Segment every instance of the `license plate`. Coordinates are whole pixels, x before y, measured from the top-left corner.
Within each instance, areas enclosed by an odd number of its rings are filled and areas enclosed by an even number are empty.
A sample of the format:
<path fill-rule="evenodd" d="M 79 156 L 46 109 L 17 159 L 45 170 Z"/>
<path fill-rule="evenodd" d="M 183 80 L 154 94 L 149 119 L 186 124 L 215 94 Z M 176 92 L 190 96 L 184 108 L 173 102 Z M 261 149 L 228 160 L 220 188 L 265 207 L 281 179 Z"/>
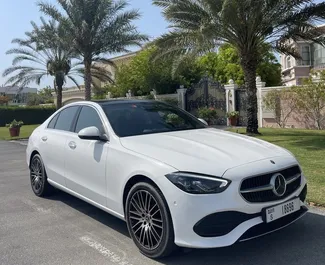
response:
<path fill-rule="evenodd" d="M 266 208 L 265 213 L 265 221 L 268 223 L 276 220 L 290 214 L 300 210 L 300 199 L 298 198 L 286 202 L 269 208 Z"/>

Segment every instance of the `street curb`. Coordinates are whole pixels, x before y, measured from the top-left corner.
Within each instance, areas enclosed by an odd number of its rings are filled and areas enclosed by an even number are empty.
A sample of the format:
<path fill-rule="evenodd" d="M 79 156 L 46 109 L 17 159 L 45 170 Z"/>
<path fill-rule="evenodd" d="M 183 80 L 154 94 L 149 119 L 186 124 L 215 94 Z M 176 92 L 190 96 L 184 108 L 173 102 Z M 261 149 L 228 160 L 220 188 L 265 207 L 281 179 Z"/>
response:
<path fill-rule="evenodd" d="M 25 146 L 29 145 L 28 144 L 28 138 L 26 139 L 12 140 L 8 141 L 10 142 L 15 143 Z"/>
<path fill-rule="evenodd" d="M 309 210 L 309 212 L 320 215 L 325 216 L 325 208 L 321 207 L 313 206 L 308 206 Z"/>

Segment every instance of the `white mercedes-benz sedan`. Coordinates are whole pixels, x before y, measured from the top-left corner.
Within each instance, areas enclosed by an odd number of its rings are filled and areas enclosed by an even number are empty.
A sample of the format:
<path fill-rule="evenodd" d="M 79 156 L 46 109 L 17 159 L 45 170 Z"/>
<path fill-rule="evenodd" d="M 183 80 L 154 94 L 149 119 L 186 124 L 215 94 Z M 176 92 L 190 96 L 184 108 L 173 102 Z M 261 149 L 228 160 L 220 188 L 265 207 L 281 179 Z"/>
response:
<path fill-rule="evenodd" d="M 80 102 L 69 104 L 56 112 L 34 131 L 29 139 L 26 156 L 30 172 L 31 189 L 38 196 L 47 196 L 55 188 L 65 191 L 113 215 L 126 221 L 129 232 L 135 244 L 144 255 L 153 258 L 163 257 L 171 253 L 177 246 L 189 248 L 211 248 L 228 246 L 240 241 L 251 239 L 280 229 L 296 221 L 308 211 L 305 201 L 307 190 L 306 179 L 298 162 L 289 151 L 264 141 L 252 137 L 208 127 L 205 122 L 178 108 L 159 101 L 139 100 L 112 100 L 95 102 Z"/>

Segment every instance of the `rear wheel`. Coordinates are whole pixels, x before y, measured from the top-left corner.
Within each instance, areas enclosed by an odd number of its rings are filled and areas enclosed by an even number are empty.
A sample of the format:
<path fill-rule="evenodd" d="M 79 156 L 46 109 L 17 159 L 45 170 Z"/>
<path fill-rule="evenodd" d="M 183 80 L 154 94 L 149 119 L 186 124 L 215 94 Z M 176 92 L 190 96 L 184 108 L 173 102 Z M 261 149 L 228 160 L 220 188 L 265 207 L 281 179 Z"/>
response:
<path fill-rule="evenodd" d="M 151 258 L 161 258 L 169 255 L 176 247 L 174 243 L 174 234 L 171 217 L 167 205 L 161 192 L 157 188 L 150 184 L 145 182 L 141 182 L 132 187 L 128 195 L 126 202 L 126 219 L 129 232 L 135 244 L 144 255 Z"/>
<path fill-rule="evenodd" d="M 45 168 L 42 160 L 40 155 L 39 154 L 35 154 L 31 160 L 30 167 L 30 180 L 32 189 L 35 195 L 42 197 L 47 196 L 51 194 L 53 190 L 53 187 L 48 183 Z"/>

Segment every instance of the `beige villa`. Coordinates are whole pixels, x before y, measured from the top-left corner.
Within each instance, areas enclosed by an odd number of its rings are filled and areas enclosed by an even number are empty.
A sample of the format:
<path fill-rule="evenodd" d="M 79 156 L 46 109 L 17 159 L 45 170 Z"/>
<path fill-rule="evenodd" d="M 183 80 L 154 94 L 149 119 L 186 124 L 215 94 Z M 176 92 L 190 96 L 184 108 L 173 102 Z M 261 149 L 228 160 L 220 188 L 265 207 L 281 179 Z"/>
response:
<path fill-rule="evenodd" d="M 288 86 L 297 85 L 301 85 L 302 79 L 308 77 L 311 70 L 325 70 L 325 47 L 313 42 L 301 40 L 302 41 L 292 42 L 296 47 L 300 53 L 302 58 L 300 59 L 296 59 L 291 56 L 289 56 L 282 54 L 280 56 L 280 60 L 282 71 L 282 80 L 284 85 Z M 325 25 L 320 25 L 319 27 L 325 32 Z"/>

